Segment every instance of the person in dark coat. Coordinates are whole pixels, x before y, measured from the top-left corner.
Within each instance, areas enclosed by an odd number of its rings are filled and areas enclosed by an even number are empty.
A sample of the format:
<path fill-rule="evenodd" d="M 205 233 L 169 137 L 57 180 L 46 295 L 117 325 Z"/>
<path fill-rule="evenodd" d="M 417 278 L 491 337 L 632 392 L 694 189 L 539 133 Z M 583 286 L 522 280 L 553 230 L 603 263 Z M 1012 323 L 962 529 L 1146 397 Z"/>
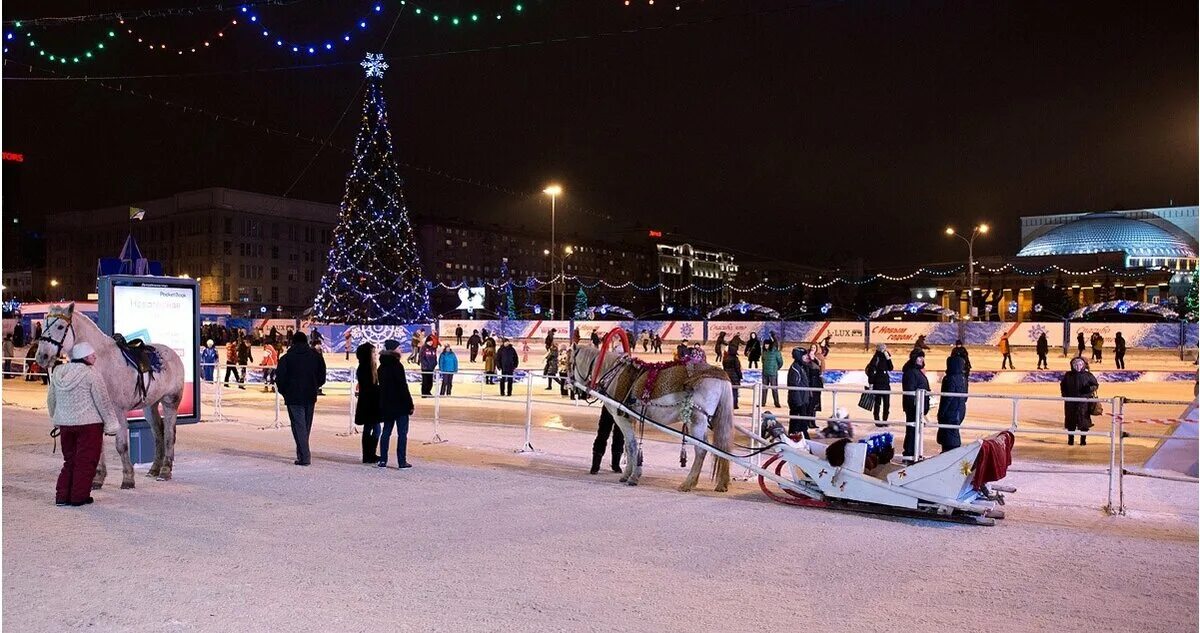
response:
<path fill-rule="evenodd" d="M 1037 369 L 1048 369 L 1048 360 L 1049 346 L 1047 336 L 1045 332 L 1041 332 L 1036 342 L 1036 351 L 1038 358 L 1037 365 Z"/>
<path fill-rule="evenodd" d="M 287 353 L 281 357 L 276 374 L 276 385 L 278 393 L 283 396 L 290 421 L 292 433 L 296 444 L 296 465 L 308 466 L 311 461 L 309 441 L 317 396 L 326 379 L 326 366 L 322 355 L 309 346 L 307 338 L 302 331 L 294 334 L 292 344 Z"/>
<path fill-rule="evenodd" d="M 550 328 L 547 334 L 544 342 L 545 348 L 548 351 L 557 349 L 555 344 L 556 328 Z"/>
<path fill-rule="evenodd" d="M 722 361 L 722 366 L 730 380 L 732 386 L 733 408 L 739 409 L 739 396 L 740 386 L 742 379 L 742 374 L 739 356 L 733 352 L 731 347 L 726 353 Z"/>
<path fill-rule="evenodd" d="M 749 339 L 746 344 L 747 368 L 757 368 L 762 352 L 762 345 L 756 333 L 749 333 Z"/>
<path fill-rule="evenodd" d="M 1077 335 L 1077 340 L 1078 356 L 1082 357 L 1086 347 L 1084 336 L 1084 332 L 1080 330 Z"/>
<path fill-rule="evenodd" d="M 890 373 L 894 368 L 892 357 L 885 344 L 879 343 L 876 351 L 866 368 L 867 379 L 871 390 L 876 391 L 890 391 Z M 888 421 L 890 414 L 890 393 L 888 394 L 874 394 L 872 408 L 873 416 L 876 421 Z"/>
<path fill-rule="evenodd" d="M 1124 359 L 1126 354 L 1127 349 L 1126 342 L 1121 332 L 1117 332 L 1114 341 L 1114 357 L 1117 369 L 1125 369 Z"/>
<path fill-rule="evenodd" d="M 919 335 L 916 340 L 914 344 L 914 351 L 923 351 L 928 350 L 932 348 L 926 343 L 926 335 Z"/>
<path fill-rule="evenodd" d="M 798 419 L 806 414 L 813 393 L 805 390 L 788 389 L 787 397 L 789 412 L 788 435 L 802 434 L 805 438 L 809 438 L 808 429 L 808 420 Z M 810 379 L 805 359 L 807 352 L 804 348 L 798 347 L 792 350 L 793 362 L 789 369 L 787 381 L 787 387 L 810 387 Z"/>
<path fill-rule="evenodd" d="M 777 348 L 773 341 L 767 340 L 763 345 L 763 351 L 761 373 L 761 377 L 762 383 L 766 389 L 770 391 L 774 404 L 777 409 L 780 405 L 778 395 L 778 372 L 782 368 L 783 360 L 782 354 Z"/>
<path fill-rule="evenodd" d="M 1071 360 L 1071 369 L 1064 374 L 1060 382 L 1060 393 L 1062 397 L 1081 398 L 1094 398 L 1098 389 L 1098 382 L 1094 375 L 1090 372 L 1087 361 L 1080 356 Z M 1068 445 L 1074 445 L 1074 432 L 1080 432 L 1080 446 L 1086 445 L 1086 435 L 1081 434 L 1092 428 L 1091 409 L 1092 403 L 1086 402 L 1064 402 L 1064 425 L 1068 433 Z"/>
<path fill-rule="evenodd" d="M 432 337 L 428 337 L 424 341 L 420 349 L 418 356 L 418 360 L 421 373 L 421 397 L 424 398 L 432 397 L 432 391 L 434 380 L 438 365 L 438 349 L 435 345 Z"/>
<path fill-rule="evenodd" d="M 1092 349 L 1092 360 L 1098 363 L 1102 362 L 1103 337 L 1099 332 L 1096 332 L 1090 337 L 1090 341 Z"/>
<path fill-rule="evenodd" d="M 379 399 L 379 413 L 383 426 L 380 438 L 378 467 L 383 468 L 387 467 L 391 434 L 394 428 L 397 434 L 396 455 L 398 468 L 402 469 L 411 467 L 406 458 L 409 417 L 414 413 L 414 403 L 410 392 L 405 370 L 400 360 L 399 341 L 389 340 L 384 343 L 384 352 L 380 354 L 378 373 Z"/>
<path fill-rule="evenodd" d="M 380 428 L 378 370 L 374 346 L 369 343 L 362 343 L 357 347 L 355 352 L 358 363 L 356 371 L 357 391 L 357 400 L 355 410 L 355 424 L 362 427 L 362 462 L 366 464 L 375 464 L 379 461 L 378 451 Z"/>
<path fill-rule="evenodd" d="M 941 390 L 942 394 L 958 393 L 967 394 L 968 386 L 965 367 L 965 360 L 961 354 L 952 353 L 946 360 L 946 371 L 941 384 Z M 965 417 L 966 407 L 966 398 L 942 395 L 939 402 L 937 421 L 939 425 L 961 425 Z M 962 446 L 959 429 L 951 429 L 939 428 L 937 434 L 937 441 L 943 452 Z"/>
<path fill-rule="evenodd" d="M 726 345 L 726 333 L 722 330 L 718 335 L 714 345 L 715 355 L 715 362 L 721 362 Z"/>
<path fill-rule="evenodd" d="M 519 363 L 519 357 L 517 351 L 512 345 L 510 340 L 505 339 L 502 345 L 496 352 L 496 365 L 501 375 L 500 380 L 500 395 L 505 396 L 511 396 L 513 389 L 514 375 Z"/>
<path fill-rule="evenodd" d="M 824 389 L 823 370 L 822 360 L 818 358 L 819 346 L 810 349 L 804 360 L 809 380 L 809 386 L 818 389 Z M 814 418 L 807 422 L 809 429 L 816 429 L 818 425 L 815 418 L 822 408 L 822 391 L 811 391 L 807 408 L 806 415 Z"/>
<path fill-rule="evenodd" d="M 239 338 L 236 351 L 237 355 L 237 363 L 239 367 L 241 378 L 240 377 L 238 388 L 244 390 L 245 388 L 244 384 L 247 379 L 248 366 L 253 359 L 250 344 L 245 336 Z"/>
<path fill-rule="evenodd" d="M 17 319 L 12 332 L 12 338 L 14 347 L 23 347 L 25 344 L 25 335 L 23 326 L 20 319 Z"/>
<path fill-rule="evenodd" d="M 611 471 L 616 472 L 622 472 L 620 465 L 622 455 L 624 451 L 624 435 L 606 406 L 601 406 L 601 412 L 598 427 L 598 432 L 593 444 L 593 458 L 589 474 L 598 474 L 604 456 L 610 433 L 612 438 L 611 449 Z"/>
<path fill-rule="evenodd" d="M 592 343 L 595 347 L 599 347 L 601 343 L 601 338 L 596 329 L 593 329 L 591 335 L 590 339 Z"/>
<path fill-rule="evenodd" d="M 461 346 L 463 343 L 463 329 L 460 323 L 456 327 L 454 332 L 456 341 L 456 345 Z"/>
<path fill-rule="evenodd" d="M 955 341 L 955 345 L 951 351 L 951 355 L 958 355 L 963 359 L 964 369 L 964 373 L 969 383 L 969 378 L 972 366 L 969 357 L 969 353 L 967 349 L 964 345 L 961 339 Z"/>
<path fill-rule="evenodd" d="M 683 339 L 676 347 L 675 360 L 683 360 L 687 358 L 690 352 L 690 348 L 687 339 Z"/>
<path fill-rule="evenodd" d="M 467 341 L 467 347 L 469 351 L 469 361 L 475 363 L 482 343 L 482 339 L 479 334 L 479 330 L 474 330 Z"/>
<path fill-rule="evenodd" d="M 918 403 L 916 395 L 907 393 L 922 389 L 928 392 L 930 385 L 924 370 L 925 364 L 925 355 L 920 349 L 913 349 L 910 358 L 903 367 L 902 388 L 905 393 L 901 399 L 907 422 L 911 424 L 917 421 L 919 416 L 928 412 L 930 407 L 930 398 L 928 393 L 920 404 L 921 409 L 918 411 Z M 916 432 L 915 426 L 906 426 L 903 448 L 903 457 L 911 459 L 915 456 Z"/>

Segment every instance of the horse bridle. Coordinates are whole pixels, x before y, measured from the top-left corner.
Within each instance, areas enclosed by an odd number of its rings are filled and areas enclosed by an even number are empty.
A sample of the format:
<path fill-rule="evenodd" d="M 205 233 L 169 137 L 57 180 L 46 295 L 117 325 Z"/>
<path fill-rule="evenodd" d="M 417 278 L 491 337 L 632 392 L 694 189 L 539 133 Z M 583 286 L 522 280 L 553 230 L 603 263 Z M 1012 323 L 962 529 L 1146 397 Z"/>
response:
<path fill-rule="evenodd" d="M 62 315 L 50 315 L 47 320 L 47 326 L 46 330 L 37 340 L 43 342 L 52 343 L 56 348 L 54 359 L 63 352 L 63 344 L 68 333 L 74 334 L 73 323 L 70 317 Z M 50 329 L 50 318 L 66 321 L 67 326 L 64 330 L 60 339 L 56 341 L 47 333 Z"/>

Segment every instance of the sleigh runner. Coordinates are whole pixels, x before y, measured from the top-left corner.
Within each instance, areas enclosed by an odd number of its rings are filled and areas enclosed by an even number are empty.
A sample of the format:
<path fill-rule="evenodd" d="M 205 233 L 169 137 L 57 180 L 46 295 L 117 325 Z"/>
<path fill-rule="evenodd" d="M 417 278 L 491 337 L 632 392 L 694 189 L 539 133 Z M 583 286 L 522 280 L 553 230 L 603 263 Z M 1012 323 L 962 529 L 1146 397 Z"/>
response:
<path fill-rule="evenodd" d="M 697 458 L 681 490 L 691 489 L 706 452 L 724 461 L 735 463 L 758 475 L 760 487 L 772 500 L 794 505 L 992 526 L 1004 513 L 998 506 L 1004 503 L 1002 492 L 1016 492 L 1013 488 L 995 485 L 1011 463 L 1012 433 L 1003 432 L 909 465 L 893 464 L 890 433 L 876 434 L 856 443 L 844 438 L 828 442 L 788 436 L 779 422 L 764 425 L 761 433 L 738 429 L 766 447 L 755 452 L 767 456 L 760 465 L 753 455 L 735 455 L 731 440 L 721 436 L 732 428 L 730 414 L 717 405 L 706 408 L 703 402 L 724 402 L 726 398 L 696 397 L 691 377 L 718 378 L 708 365 L 690 366 L 678 363 L 651 365 L 634 362 L 627 354 L 605 360 L 612 339 L 628 345 L 624 332 L 618 328 L 608 334 L 600 349 L 581 349 L 576 352 L 575 386 L 608 407 L 619 423 L 631 429 L 634 422 L 653 427 L 696 448 Z M 640 473 L 636 435 L 627 432 L 628 477 L 632 485 Z M 670 370 L 675 378 L 664 381 L 652 374 Z M 718 468 L 718 490 L 723 490 L 722 470 L 728 478 L 728 468 Z M 707 441 L 705 431 L 712 424 L 715 441 Z M 680 423 L 678 429 L 660 415 L 664 413 Z"/>

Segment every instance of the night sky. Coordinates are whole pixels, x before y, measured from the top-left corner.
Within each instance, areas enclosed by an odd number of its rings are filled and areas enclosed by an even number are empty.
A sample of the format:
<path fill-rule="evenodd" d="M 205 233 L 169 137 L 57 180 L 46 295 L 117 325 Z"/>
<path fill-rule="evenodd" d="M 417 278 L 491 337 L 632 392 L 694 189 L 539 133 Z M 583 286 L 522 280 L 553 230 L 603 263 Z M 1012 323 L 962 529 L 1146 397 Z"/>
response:
<path fill-rule="evenodd" d="M 742 0 L 647 4 L 644 0 L 528 0 L 523 16 L 475 27 L 434 26 L 405 8 L 384 51 L 392 65 L 384 80 L 400 160 L 507 190 L 503 192 L 409 169 L 407 195 L 413 212 L 549 231 L 548 202 L 538 191 L 552 179 L 567 188 L 559 212 L 560 233 L 610 231 L 630 239 L 653 227 L 690 240 L 789 262 L 825 266 L 857 256 L 880 268 L 963 259 L 963 245 L 940 234 L 945 225 L 987 220 L 997 228 L 977 252 L 1010 255 L 1018 248 L 1020 215 L 1197 203 L 1197 2 L 908 2 L 886 1 L 804 2 Z M 315 146 L 79 82 L 3 82 L 3 149 L 27 154 L 22 180 L 24 203 L 33 210 L 50 212 L 125 203 L 208 186 L 224 186 L 337 203 L 351 157 L 326 148 L 308 168 Z M 339 53 L 297 58 L 272 47 L 251 31 L 237 26 L 205 54 L 183 59 L 145 52 L 124 38 L 85 68 L 93 75 L 192 74 L 185 76 L 110 80 L 114 86 L 350 146 L 361 116 L 362 53 L 379 49 L 399 7 L 398 0 L 380 0 L 386 7 L 362 37 Z M 264 23 L 303 39 L 337 37 L 374 3 L 355 0 L 303 0 L 292 5 L 259 9 Z M 171 44 L 205 39 L 231 17 L 227 13 L 134 21 L 139 30 Z M 5 20 L 152 6 L 135 2 L 6 2 Z M 110 21 L 33 28 L 49 47 L 67 49 L 98 40 Z M 425 6 L 446 15 L 511 11 L 512 2 L 427 0 Z M 48 75 L 7 64 L 5 78 Z M 50 66 L 15 46 L 10 60 Z M 299 62 L 340 62 L 330 66 L 266 71 Z M 429 55 L 512 43 L 530 44 L 487 51 Z"/>

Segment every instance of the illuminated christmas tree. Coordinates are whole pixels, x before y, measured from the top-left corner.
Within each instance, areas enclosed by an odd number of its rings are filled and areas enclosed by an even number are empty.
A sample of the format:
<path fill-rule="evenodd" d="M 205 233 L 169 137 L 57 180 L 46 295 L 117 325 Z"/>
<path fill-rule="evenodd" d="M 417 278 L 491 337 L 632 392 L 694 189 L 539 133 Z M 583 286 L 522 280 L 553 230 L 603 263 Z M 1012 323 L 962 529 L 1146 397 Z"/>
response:
<path fill-rule="evenodd" d="M 402 183 L 395 160 L 381 83 L 383 72 L 388 66 L 380 54 L 368 54 L 362 65 L 367 75 L 367 91 L 363 106 L 362 123 L 355 145 L 354 163 L 348 177 L 326 271 L 314 302 L 314 315 L 320 321 L 370 325 L 424 323 L 430 319 L 428 291 L 402 190 Z"/>

